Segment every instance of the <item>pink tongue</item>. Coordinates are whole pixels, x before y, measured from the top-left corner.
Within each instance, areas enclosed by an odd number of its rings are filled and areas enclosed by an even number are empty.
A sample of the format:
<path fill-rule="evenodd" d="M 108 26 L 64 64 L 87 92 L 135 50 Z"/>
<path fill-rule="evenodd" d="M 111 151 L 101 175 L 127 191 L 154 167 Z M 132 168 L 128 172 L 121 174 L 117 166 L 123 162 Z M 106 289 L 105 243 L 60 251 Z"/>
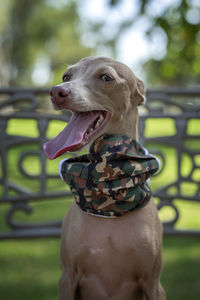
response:
<path fill-rule="evenodd" d="M 72 117 L 65 128 L 53 139 L 44 144 L 43 147 L 46 156 L 50 159 L 54 159 L 59 156 L 66 152 L 66 151 L 73 150 L 74 147 L 82 143 L 83 141 L 84 135 L 87 130 L 92 123 L 100 116 L 101 112 L 99 111 L 94 111 L 96 112 L 84 113 L 73 113 Z"/>

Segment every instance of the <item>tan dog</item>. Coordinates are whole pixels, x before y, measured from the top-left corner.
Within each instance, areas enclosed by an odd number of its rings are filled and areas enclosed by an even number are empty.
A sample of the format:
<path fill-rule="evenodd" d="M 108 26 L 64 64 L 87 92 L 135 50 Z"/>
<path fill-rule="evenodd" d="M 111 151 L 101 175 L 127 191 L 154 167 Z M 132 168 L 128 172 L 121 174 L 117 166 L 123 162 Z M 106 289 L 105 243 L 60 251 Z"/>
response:
<path fill-rule="evenodd" d="M 62 275 L 59 286 L 60 300 L 105 300 L 109 299 L 118 300 L 139 299 L 160 300 L 165 299 L 165 294 L 160 282 L 160 276 L 162 265 L 161 251 L 162 247 L 162 227 L 159 220 L 156 208 L 152 200 L 144 208 L 138 209 L 116 218 L 102 218 L 86 214 L 74 203 L 63 221 L 61 251 Z M 50 92 L 52 101 L 56 109 L 69 109 L 74 113 L 68 128 L 55 138 L 48 150 L 48 156 L 52 159 L 67 151 L 73 151 L 80 150 L 84 146 L 103 134 L 125 134 L 137 140 L 137 131 L 138 115 L 137 106 L 144 103 L 144 85 L 127 66 L 110 58 L 100 57 L 87 57 L 69 68 L 63 75 L 63 83 L 52 88 Z M 91 111 L 91 121 L 85 121 L 84 116 L 88 115 Z M 84 134 L 81 135 L 81 120 L 83 120 Z"/>

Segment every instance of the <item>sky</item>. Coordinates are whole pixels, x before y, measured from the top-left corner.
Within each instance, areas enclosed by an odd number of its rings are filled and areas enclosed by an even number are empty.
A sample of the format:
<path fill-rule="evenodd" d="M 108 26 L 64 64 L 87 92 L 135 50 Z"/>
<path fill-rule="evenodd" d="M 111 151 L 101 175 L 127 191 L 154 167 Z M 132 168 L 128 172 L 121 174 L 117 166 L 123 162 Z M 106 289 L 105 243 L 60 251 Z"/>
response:
<path fill-rule="evenodd" d="M 119 40 L 117 47 L 117 59 L 126 64 L 143 80 L 145 80 L 145 75 L 142 68 L 142 63 L 152 57 L 157 57 L 158 59 L 164 57 L 166 48 L 166 38 L 164 34 L 156 29 L 153 38 L 150 43 L 145 36 L 145 32 L 151 24 L 150 20 L 146 17 L 141 17 L 132 27 L 125 31 Z M 119 5 L 111 10 L 107 4 L 108 0 L 83 0 L 79 2 L 78 11 L 80 16 L 81 22 L 79 29 L 82 31 L 82 42 L 87 46 L 94 48 L 95 41 L 98 36 L 91 33 L 90 28 L 88 25 L 88 21 L 97 22 L 95 21 L 104 22 L 103 32 L 106 36 L 111 37 L 120 22 L 127 18 L 134 18 L 137 16 L 138 10 L 137 0 L 122 0 Z M 50 70 L 48 61 L 43 58 L 36 63 L 32 78 L 35 83 L 41 85 L 45 85 L 49 78 L 49 74 Z M 149 13 L 155 15 L 159 15 L 166 6 L 177 5 L 181 0 L 153 0 L 149 9 Z M 112 56 L 107 47 L 100 45 L 93 55 L 108 56 Z M 52 0 L 46 0 L 56 7 L 64 4 L 66 0 L 57 0 L 56 2 Z"/>
<path fill-rule="evenodd" d="M 166 52 L 167 38 L 164 32 L 160 28 L 155 28 L 151 40 L 147 39 L 145 33 L 152 24 L 151 19 L 147 16 L 142 16 L 139 20 L 135 21 L 133 26 L 126 30 L 120 38 L 117 45 L 117 59 L 126 64 L 143 80 L 145 80 L 145 74 L 142 68 L 142 64 L 150 58 L 161 59 L 165 56 Z M 132 19 L 136 18 L 138 11 L 138 0 L 121 0 L 119 5 L 111 10 L 107 4 L 108 0 L 81 0 L 78 9 L 81 21 L 80 29 L 82 33 L 82 42 L 87 46 L 94 48 L 95 41 L 99 38 L 97 35 L 91 33 L 88 21 L 95 22 L 103 22 L 103 33 L 107 36 L 111 38 L 119 23 L 125 19 L 129 18 Z M 159 16 L 167 8 L 174 6 L 179 6 L 181 0 L 152 0 L 147 8 L 148 15 L 153 16 Z M 43 61 L 39 61 L 33 74 L 33 80 L 38 81 L 38 78 L 42 78 L 37 83 L 41 84 L 45 84 L 46 73 L 48 73 L 48 62 L 43 59 Z M 111 56 L 111 54 L 107 48 L 100 44 L 94 55 Z M 189 11 L 188 16 L 191 22 L 199 22 L 200 16 L 194 14 L 198 11 L 194 9 Z M 56 6 L 59 5 L 63 5 L 68 0 L 47 0 Z M 200 7 L 200 0 L 186 0 L 192 4 Z"/>
<path fill-rule="evenodd" d="M 123 35 L 120 39 L 117 46 L 117 59 L 128 65 L 143 78 L 144 75 L 141 67 L 142 63 L 152 57 L 160 59 L 165 55 L 167 39 L 163 32 L 157 29 L 155 30 L 153 39 L 149 42 L 145 36 L 145 31 L 151 26 L 151 21 L 146 17 L 142 17 L 130 28 Z M 86 19 L 93 21 L 102 21 L 105 23 L 104 28 L 108 35 L 114 31 L 118 23 L 125 18 L 135 18 L 137 14 L 138 10 L 137 0 L 123 0 L 121 4 L 114 9 L 110 11 L 106 0 L 97 1 L 89 0 L 85 0 L 79 8 L 79 12 L 84 21 Z M 164 8 L 173 5 L 179 5 L 180 0 L 164 0 L 160 1 L 154 0 L 148 8 L 149 14 L 155 16 L 161 14 Z M 91 35 L 86 31 L 83 41 L 92 45 L 93 41 Z M 108 49 L 101 48 L 97 52 L 97 54 L 104 55 L 109 55 Z"/>
<path fill-rule="evenodd" d="M 151 58 L 157 59 L 161 59 L 166 55 L 167 38 L 164 32 L 159 28 L 155 28 L 151 40 L 148 40 L 145 33 L 152 24 L 152 20 L 146 15 L 138 19 L 140 20 L 135 21 L 133 26 L 129 27 L 129 29 L 125 31 L 118 41 L 117 50 L 117 59 L 128 65 L 141 79 L 145 80 L 145 74 L 143 73 L 142 64 Z M 120 4 L 111 10 L 107 4 L 109 0 L 83 0 L 79 8 L 79 13 L 83 22 L 83 29 L 85 27 L 85 32 L 83 35 L 83 42 L 92 46 L 95 37 L 90 34 L 85 25 L 83 20 L 100 21 L 104 22 L 104 33 L 111 36 L 121 21 L 128 18 L 135 20 L 138 12 L 138 0 L 121 0 Z M 161 15 L 164 10 L 173 7 L 179 7 L 182 0 L 151 0 L 147 7 L 147 12 L 149 16 L 157 17 Z M 194 6 L 186 15 L 186 19 L 193 24 L 198 24 L 200 21 L 200 12 Z M 103 55 L 109 55 L 108 49 L 100 46 L 96 54 Z M 200 0 L 186 0 L 189 4 L 200 8 Z"/>

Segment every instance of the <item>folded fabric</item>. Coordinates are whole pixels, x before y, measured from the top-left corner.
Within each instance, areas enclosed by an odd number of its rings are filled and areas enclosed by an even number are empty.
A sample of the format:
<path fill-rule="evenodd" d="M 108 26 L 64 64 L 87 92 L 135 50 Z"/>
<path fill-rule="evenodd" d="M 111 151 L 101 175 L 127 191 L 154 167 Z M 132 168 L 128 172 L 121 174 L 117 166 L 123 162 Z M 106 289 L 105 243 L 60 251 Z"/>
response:
<path fill-rule="evenodd" d="M 62 178 L 70 187 L 73 195 L 78 206 L 85 212 L 90 214 L 108 217 L 114 217 L 121 216 L 128 212 L 146 205 L 149 201 L 151 197 L 151 191 L 147 183 L 149 177 L 153 175 L 159 168 L 159 161 L 137 142 L 131 138 L 124 135 L 117 134 L 113 135 L 103 135 L 96 139 L 92 145 L 88 154 L 61 161 L 60 172 Z"/>

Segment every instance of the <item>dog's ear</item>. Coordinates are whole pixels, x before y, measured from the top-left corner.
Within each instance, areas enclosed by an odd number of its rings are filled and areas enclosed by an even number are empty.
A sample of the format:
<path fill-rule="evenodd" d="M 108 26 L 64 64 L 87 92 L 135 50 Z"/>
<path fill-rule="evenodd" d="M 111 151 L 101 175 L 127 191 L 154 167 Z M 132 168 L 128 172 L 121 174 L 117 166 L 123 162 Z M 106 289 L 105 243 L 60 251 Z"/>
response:
<path fill-rule="evenodd" d="M 137 100 L 137 105 L 140 106 L 138 105 L 143 105 L 145 102 L 145 89 L 144 84 L 141 80 L 137 78 L 136 84 L 136 88 L 135 95 L 134 95 Z"/>

